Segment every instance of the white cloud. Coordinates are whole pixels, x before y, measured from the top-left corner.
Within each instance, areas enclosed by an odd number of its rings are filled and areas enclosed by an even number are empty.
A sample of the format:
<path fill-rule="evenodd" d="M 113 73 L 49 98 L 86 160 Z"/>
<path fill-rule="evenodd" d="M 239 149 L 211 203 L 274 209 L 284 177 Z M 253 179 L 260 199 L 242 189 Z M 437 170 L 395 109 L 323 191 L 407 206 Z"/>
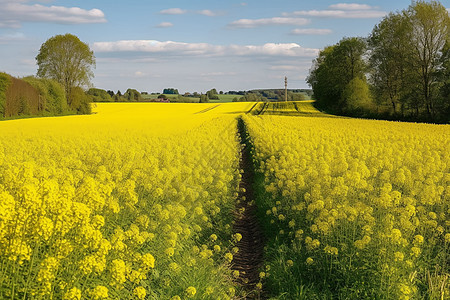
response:
<path fill-rule="evenodd" d="M 196 11 L 192 11 L 184 9 L 178 8 L 171 8 L 169 9 L 162 10 L 158 13 L 162 14 L 171 15 L 180 15 L 189 13 L 193 13 L 212 17 L 220 15 L 224 13 L 212 11 L 208 9 L 205 9 Z"/>
<path fill-rule="evenodd" d="M 163 22 L 159 24 L 154 27 L 161 28 L 167 28 L 175 26 L 172 24 L 174 23 L 167 22 Z"/>
<path fill-rule="evenodd" d="M 185 14 L 189 11 L 179 8 L 171 8 L 169 9 L 162 10 L 158 13 L 162 14 L 173 15 L 178 15 Z"/>
<path fill-rule="evenodd" d="M 380 18 L 386 15 L 386 12 L 372 9 L 358 10 L 339 10 L 330 9 L 326 10 L 308 10 L 296 11 L 289 13 L 281 13 L 285 17 L 294 17 L 299 16 L 306 17 L 304 16 L 311 17 L 339 18 L 360 19 L 367 18 Z"/>
<path fill-rule="evenodd" d="M 131 52 L 159 54 L 177 56 L 276 56 L 299 57 L 315 57 L 318 53 L 320 49 L 309 48 L 305 48 L 295 43 L 284 43 L 279 44 L 273 43 L 267 43 L 263 45 L 214 45 L 206 43 L 190 43 L 167 41 L 162 42 L 154 40 L 124 40 L 113 42 L 96 42 L 93 46 L 94 51 L 103 53 L 118 52 Z"/>
<path fill-rule="evenodd" d="M 211 11 L 211 10 L 206 9 L 204 10 L 197 11 L 197 14 L 204 15 L 204 16 L 208 16 L 212 17 L 220 15 L 219 14 L 219 13 Z"/>
<path fill-rule="evenodd" d="M 366 4 L 348 3 L 337 3 L 339 4 L 330 5 L 329 7 L 330 9 L 345 10 L 368 10 L 375 9 L 377 8 Z"/>
<path fill-rule="evenodd" d="M 24 34 L 20 32 L 15 32 L 17 33 L 2 35 L 0 37 L 0 44 L 5 43 L 11 42 L 14 41 L 22 41 L 26 39 L 25 35 Z"/>
<path fill-rule="evenodd" d="M 253 28 L 262 26 L 277 25 L 291 25 L 300 26 L 308 24 L 310 20 L 303 18 L 298 18 L 278 17 L 272 17 L 274 18 L 251 19 L 242 19 L 231 22 L 228 26 L 235 28 Z"/>
<path fill-rule="evenodd" d="M 331 34 L 332 32 L 332 30 L 328 29 L 319 29 L 309 28 L 307 29 L 293 29 L 291 32 L 291 34 L 296 35 L 324 35 Z"/>
<path fill-rule="evenodd" d="M 98 9 L 94 9 L 88 10 L 77 7 L 50 6 L 46 6 L 39 4 L 30 5 L 10 0 L 1 0 L 0 21 L 0 27 L 20 28 L 23 22 L 44 22 L 49 23 L 72 24 L 102 23 L 106 22 L 104 13 Z"/>

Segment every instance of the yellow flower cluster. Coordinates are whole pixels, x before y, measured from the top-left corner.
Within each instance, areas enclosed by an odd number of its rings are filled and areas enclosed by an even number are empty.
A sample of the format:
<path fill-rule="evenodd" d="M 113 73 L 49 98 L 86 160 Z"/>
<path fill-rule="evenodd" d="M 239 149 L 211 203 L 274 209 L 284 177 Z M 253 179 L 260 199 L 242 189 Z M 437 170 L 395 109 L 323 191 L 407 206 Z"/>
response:
<path fill-rule="evenodd" d="M 414 272 L 418 273 L 416 278 L 426 278 L 425 270 L 436 268 L 445 274 L 442 264 L 434 265 L 436 261 L 448 260 L 450 197 L 450 125 L 419 124 L 324 117 L 244 116 L 254 147 L 254 154 L 259 170 L 264 176 L 264 188 L 268 195 L 260 207 L 265 211 L 274 233 L 288 235 L 290 253 L 286 252 L 286 257 L 294 260 L 294 264 L 305 271 L 291 270 L 308 275 L 298 281 L 317 280 L 336 282 L 336 286 L 354 286 L 361 284 L 361 290 L 368 288 L 378 295 L 390 295 L 394 298 L 399 298 L 406 293 L 404 282 L 409 282 L 408 288 L 412 298 L 417 289 L 413 287 L 415 282 L 408 279 Z M 287 273 L 286 278 L 294 277 L 289 269 L 284 269 Z"/>
<path fill-rule="evenodd" d="M 192 297 L 206 293 L 207 287 L 212 299 L 227 299 L 232 286 L 231 271 L 227 266 L 230 257 L 225 257 L 225 250 L 232 247 L 231 216 L 239 178 L 239 143 L 237 138 L 236 117 L 233 113 L 248 110 L 252 105 L 248 103 L 223 104 L 211 110 L 212 104 L 116 104 L 98 104 L 93 115 L 6 121 L 0 123 L 0 263 L 2 267 L 0 275 L 0 298 L 27 298 L 34 294 L 46 299 L 142 299 L 146 297 L 168 299 L 178 294 Z M 197 253 L 191 250 L 194 246 L 200 249 Z"/>

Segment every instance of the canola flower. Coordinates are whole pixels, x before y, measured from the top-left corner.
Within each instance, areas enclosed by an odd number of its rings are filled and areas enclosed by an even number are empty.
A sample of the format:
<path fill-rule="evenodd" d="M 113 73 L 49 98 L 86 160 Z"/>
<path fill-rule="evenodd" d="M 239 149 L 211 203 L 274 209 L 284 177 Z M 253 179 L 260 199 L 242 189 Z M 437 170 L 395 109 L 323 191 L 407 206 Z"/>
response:
<path fill-rule="evenodd" d="M 277 269 L 277 278 L 267 277 L 270 286 L 277 287 L 278 294 L 295 293 L 294 288 L 301 280 L 305 285 L 326 282 L 332 286 L 352 286 L 355 295 L 346 289 L 335 291 L 337 298 L 358 298 L 361 292 L 371 291 L 373 298 L 388 294 L 392 299 L 423 297 L 429 295 L 426 270 L 437 270 L 434 278 L 436 287 L 444 284 L 441 277 L 450 273 L 448 266 L 450 215 L 450 126 L 336 118 L 329 117 L 322 114 L 322 117 L 254 116 L 245 115 L 244 119 L 253 142 L 253 154 L 260 173 L 264 175 L 263 189 L 267 196 L 261 198 L 260 208 L 267 218 L 268 226 L 283 244 L 283 251 L 268 264 Z M 284 259 L 292 259 L 295 268 L 286 268 L 278 263 Z M 267 113 L 277 114 L 275 105 L 268 108 Z M 277 249 L 268 250 L 278 254 Z M 280 247 L 278 241 L 274 247 Z"/>
<path fill-rule="evenodd" d="M 212 299 L 225 298 L 233 284 L 225 250 L 234 246 L 231 229 L 231 215 L 238 186 L 239 145 L 234 112 L 249 110 L 251 103 L 223 104 L 211 110 L 212 104 L 114 104 L 97 104 L 94 115 L 5 121 L 0 123 L 0 265 L 0 298 L 79 299 L 143 299 L 147 297 L 169 299 L 177 294 L 193 297 L 196 293 L 202 295 L 208 287 Z M 202 250 L 194 253 L 191 248 L 203 246 Z M 187 286 L 188 290 L 176 289 L 179 285 Z"/>

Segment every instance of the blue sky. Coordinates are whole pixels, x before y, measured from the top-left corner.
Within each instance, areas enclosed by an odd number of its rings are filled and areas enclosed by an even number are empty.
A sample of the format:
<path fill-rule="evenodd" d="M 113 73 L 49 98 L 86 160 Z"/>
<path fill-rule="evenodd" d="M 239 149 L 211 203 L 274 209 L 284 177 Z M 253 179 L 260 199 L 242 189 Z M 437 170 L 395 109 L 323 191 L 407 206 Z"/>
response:
<path fill-rule="evenodd" d="M 41 44 L 54 35 L 69 33 L 75 34 L 94 50 L 97 61 L 93 83 L 98 88 L 124 91 L 128 88 L 135 88 L 141 91 L 158 92 L 167 87 L 179 88 L 180 92 L 193 91 L 203 92 L 212 88 L 225 91 L 283 87 L 283 76 L 288 76 L 290 88 L 308 88 L 305 80 L 314 58 L 322 47 L 336 43 L 344 36 L 367 36 L 386 13 L 407 8 L 411 0 L 354 0 L 349 2 L 326 0 L 309 1 L 297 0 L 227 0 L 172 0 L 164 1 L 60 0 L 0 0 L 0 70 L 15 76 L 34 75 L 37 69 L 35 59 Z M 450 0 L 440 1 L 445 7 L 450 7 Z"/>

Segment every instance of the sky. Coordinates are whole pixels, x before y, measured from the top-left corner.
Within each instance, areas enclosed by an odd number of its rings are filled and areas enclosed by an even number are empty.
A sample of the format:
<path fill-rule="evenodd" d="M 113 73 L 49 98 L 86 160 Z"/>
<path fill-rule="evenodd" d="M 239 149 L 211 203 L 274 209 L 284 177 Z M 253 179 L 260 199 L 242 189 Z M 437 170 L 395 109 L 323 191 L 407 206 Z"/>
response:
<path fill-rule="evenodd" d="M 35 58 L 42 44 L 52 36 L 69 33 L 76 35 L 94 51 L 96 62 L 92 84 L 98 88 L 123 92 L 130 88 L 148 92 L 160 92 L 165 88 L 173 87 L 182 92 L 205 92 L 212 88 L 224 91 L 284 87 L 284 76 L 288 76 L 288 85 L 290 89 L 309 88 L 305 81 L 313 60 L 321 49 L 334 44 L 344 37 L 360 36 L 366 37 L 377 23 L 389 12 L 405 9 L 411 4 L 411 0 L 355 0 L 347 2 L 328 0 L 305 1 L 301 0 L 178 0 L 155 1 L 151 0 L 39 0 L 0 0 L 0 70 L 17 77 L 35 75 L 37 71 Z M 450 0 L 441 0 L 444 7 L 450 7 Z"/>

